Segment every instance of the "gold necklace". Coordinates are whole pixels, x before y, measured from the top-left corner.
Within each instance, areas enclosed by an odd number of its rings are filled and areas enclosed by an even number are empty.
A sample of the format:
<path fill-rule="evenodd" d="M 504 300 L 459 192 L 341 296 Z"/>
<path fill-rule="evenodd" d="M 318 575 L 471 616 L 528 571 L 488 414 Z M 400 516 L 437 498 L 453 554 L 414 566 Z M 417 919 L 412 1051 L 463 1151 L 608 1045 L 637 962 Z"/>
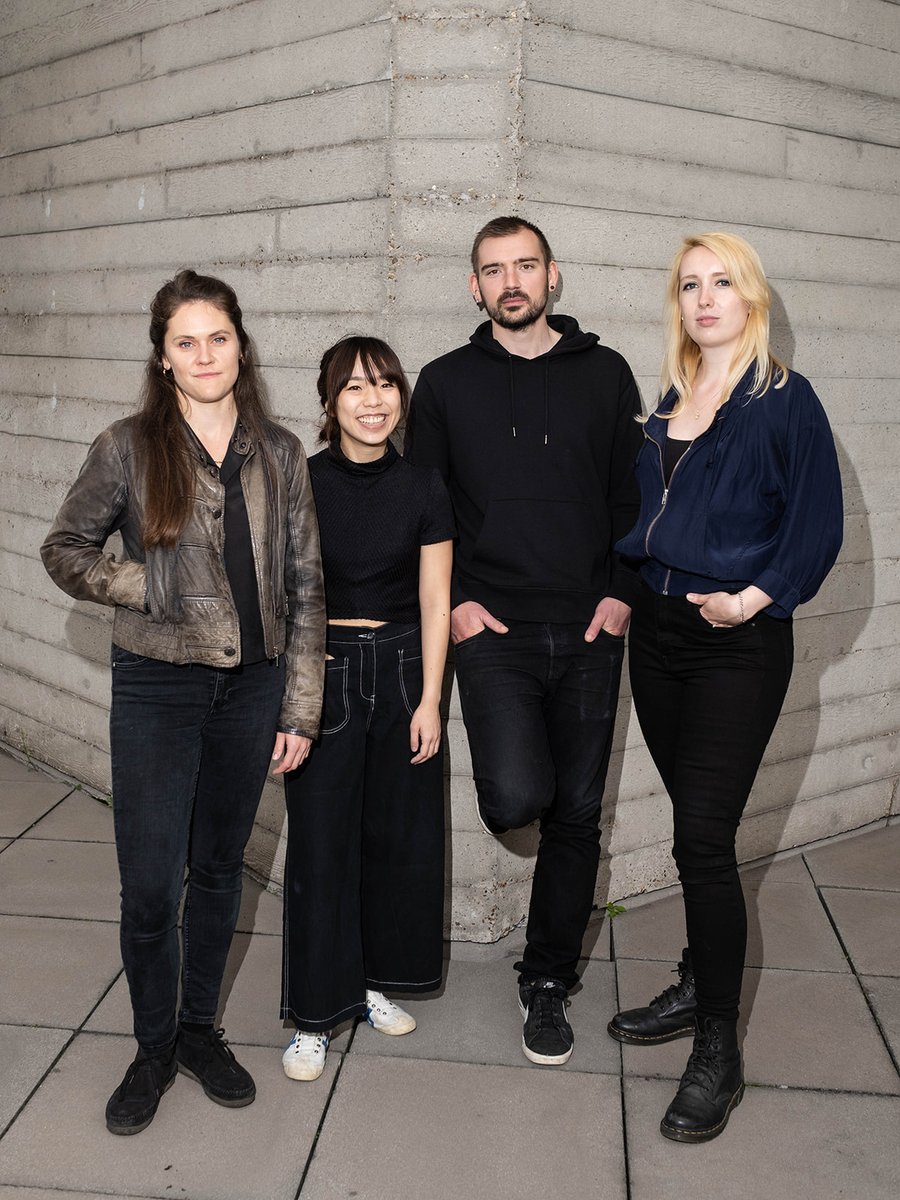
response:
<path fill-rule="evenodd" d="M 716 403 L 715 398 L 712 402 L 708 402 L 704 405 L 699 407 L 695 405 L 694 420 L 699 420 L 704 413 L 709 409 L 711 405 Z"/>

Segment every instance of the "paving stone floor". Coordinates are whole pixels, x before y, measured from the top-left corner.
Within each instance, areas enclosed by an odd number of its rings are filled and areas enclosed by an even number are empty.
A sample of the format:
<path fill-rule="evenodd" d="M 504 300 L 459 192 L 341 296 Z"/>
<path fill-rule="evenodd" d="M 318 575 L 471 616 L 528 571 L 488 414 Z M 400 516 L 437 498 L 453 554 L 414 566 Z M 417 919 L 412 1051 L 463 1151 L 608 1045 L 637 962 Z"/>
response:
<path fill-rule="evenodd" d="M 133 1138 L 112 1138 L 102 1121 L 105 1102 L 133 1054 L 128 1003 L 117 946 L 117 883 L 110 809 L 84 794 L 0 753 L 0 1200 L 93 1200 L 124 1197 L 194 1200 L 517 1200 L 526 1196 L 613 1200 L 897 1200 L 900 1190 L 900 828 L 897 819 L 745 870 L 750 929 L 743 1023 L 747 1093 L 724 1135 L 706 1146 L 684 1146 L 663 1140 L 657 1126 L 687 1056 L 686 1040 L 653 1049 L 620 1047 L 604 1030 L 615 1007 L 642 1003 L 668 983 L 684 939 L 679 896 L 668 893 L 591 927 L 582 981 L 570 1005 L 577 1050 L 564 1069 L 535 1068 L 522 1057 L 512 964 L 523 941 L 515 934 L 496 947 L 454 945 L 439 997 L 409 1001 L 420 1027 L 408 1037 L 386 1038 L 364 1025 L 344 1028 L 332 1044 L 324 1077 L 312 1084 L 291 1083 L 281 1072 L 280 1052 L 290 1035 L 275 1016 L 280 962 L 280 901 L 248 880 L 224 994 L 223 1022 L 236 1051 L 257 1079 L 258 1099 L 248 1109 L 228 1110 L 209 1103 L 192 1081 L 179 1075 L 149 1130 Z"/>

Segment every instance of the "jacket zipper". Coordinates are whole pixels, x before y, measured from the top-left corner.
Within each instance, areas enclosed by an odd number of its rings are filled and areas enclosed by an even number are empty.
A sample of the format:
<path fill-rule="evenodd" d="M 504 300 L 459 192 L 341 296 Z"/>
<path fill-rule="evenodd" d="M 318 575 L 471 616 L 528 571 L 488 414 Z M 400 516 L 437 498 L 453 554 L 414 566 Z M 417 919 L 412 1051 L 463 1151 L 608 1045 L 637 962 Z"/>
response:
<path fill-rule="evenodd" d="M 667 503 L 672 481 L 681 464 L 691 451 L 696 439 L 692 439 L 689 445 L 676 463 L 669 478 L 669 482 L 666 486 L 663 465 L 662 447 L 657 441 L 645 433 L 645 437 L 657 447 L 660 471 L 660 476 L 663 483 L 663 489 L 659 511 L 649 524 L 645 536 L 645 552 L 648 557 L 652 557 L 649 548 L 649 539 L 654 527 L 664 513 Z M 671 569 L 667 569 L 662 594 L 667 596 L 671 573 Z"/>

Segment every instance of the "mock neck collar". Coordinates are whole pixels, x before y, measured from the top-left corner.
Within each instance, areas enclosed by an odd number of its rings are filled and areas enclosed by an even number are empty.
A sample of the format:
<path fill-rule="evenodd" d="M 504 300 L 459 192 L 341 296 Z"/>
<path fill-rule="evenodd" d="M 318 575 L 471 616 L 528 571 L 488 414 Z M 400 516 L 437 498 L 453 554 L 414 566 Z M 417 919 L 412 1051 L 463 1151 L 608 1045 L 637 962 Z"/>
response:
<path fill-rule="evenodd" d="M 328 446 L 329 456 L 334 465 L 349 474 L 359 476 L 371 476 L 380 474 L 389 469 L 399 457 L 398 453 L 392 443 L 388 441 L 385 454 L 376 460 L 365 462 L 357 462 L 348 458 L 340 448 L 339 442 L 336 440 Z"/>

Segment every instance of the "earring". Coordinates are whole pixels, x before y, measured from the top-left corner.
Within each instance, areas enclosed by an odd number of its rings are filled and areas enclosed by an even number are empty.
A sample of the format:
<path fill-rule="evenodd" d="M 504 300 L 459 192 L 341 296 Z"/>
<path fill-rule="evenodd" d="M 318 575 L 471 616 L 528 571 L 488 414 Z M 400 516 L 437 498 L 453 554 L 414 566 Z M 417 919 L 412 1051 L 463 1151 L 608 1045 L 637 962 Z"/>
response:
<path fill-rule="evenodd" d="M 554 293 L 556 285 L 555 284 L 549 286 L 549 291 Z"/>

